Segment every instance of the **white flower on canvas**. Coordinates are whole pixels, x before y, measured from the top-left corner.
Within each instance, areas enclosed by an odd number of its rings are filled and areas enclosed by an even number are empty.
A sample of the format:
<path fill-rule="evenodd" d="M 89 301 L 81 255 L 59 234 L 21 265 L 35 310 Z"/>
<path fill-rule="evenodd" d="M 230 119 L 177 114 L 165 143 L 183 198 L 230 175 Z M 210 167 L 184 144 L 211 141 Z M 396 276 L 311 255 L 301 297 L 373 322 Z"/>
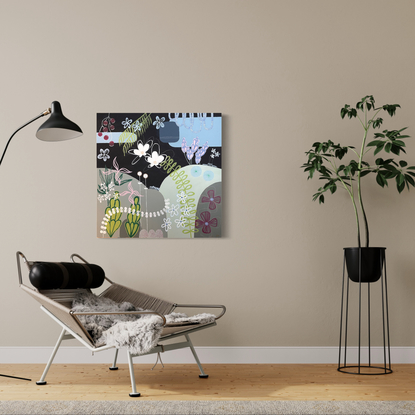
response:
<path fill-rule="evenodd" d="M 129 128 L 132 122 L 132 119 L 128 119 L 128 117 L 126 117 L 125 121 L 122 121 L 122 125 L 123 125 L 125 129 Z"/>
<path fill-rule="evenodd" d="M 98 159 L 102 159 L 104 162 L 108 160 L 110 158 L 109 153 L 109 149 L 100 149 L 100 153 L 97 157 Z"/>
<path fill-rule="evenodd" d="M 177 202 L 184 203 L 185 203 L 185 202 L 187 198 L 187 196 L 185 192 L 183 191 L 181 192 L 177 195 Z"/>
<path fill-rule="evenodd" d="M 190 216 L 191 212 L 191 209 L 187 204 L 181 208 L 181 212 L 182 212 L 184 216 Z"/>
<path fill-rule="evenodd" d="M 138 129 L 138 131 L 141 131 L 141 122 L 140 124 L 137 120 L 132 126 L 135 133 Z"/>
<path fill-rule="evenodd" d="M 141 157 L 146 156 L 147 152 L 150 148 L 150 143 L 143 144 L 143 142 L 138 140 L 137 145 L 137 149 L 132 149 L 128 150 L 128 153 L 135 156 L 132 162 L 130 163 L 133 165 L 137 163 L 141 158 Z"/>
<path fill-rule="evenodd" d="M 163 117 L 159 118 L 159 116 L 156 116 L 156 120 L 152 124 L 156 126 L 156 129 L 164 128 L 164 124 L 165 118 Z"/>
<path fill-rule="evenodd" d="M 212 149 L 211 152 L 211 153 L 210 157 L 213 158 L 218 157 L 220 156 L 220 152 L 216 151 L 216 149 Z"/>
<path fill-rule="evenodd" d="M 157 151 L 153 151 L 150 157 L 148 155 L 146 159 L 149 164 L 149 166 L 150 168 L 155 166 L 156 167 L 160 167 L 160 163 L 164 160 L 165 157 L 163 155 L 159 155 Z"/>
<path fill-rule="evenodd" d="M 180 218 L 175 220 L 176 224 L 177 224 L 177 228 L 182 227 L 186 226 L 185 225 L 185 221 L 186 221 L 184 217 L 185 216 L 181 216 Z"/>
<path fill-rule="evenodd" d="M 145 156 L 150 146 L 149 144 L 145 144 L 139 143 L 137 147 L 139 148 L 133 150 L 133 154 L 140 157 Z"/>
<path fill-rule="evenodd" d="M 173 217 L 178 215 L 179 213 L 179 205 L 172 205 L 169 210 L 170 216 L 174 216 Z"/>
<path fill-rule="evenodd" d="M 163 218 L 163 222 L 165 222 L 160 226 L 166 230 L 164 231 L 169 231 L 167 230 L 171 229 L 171 222 L 170 218 Z"/>

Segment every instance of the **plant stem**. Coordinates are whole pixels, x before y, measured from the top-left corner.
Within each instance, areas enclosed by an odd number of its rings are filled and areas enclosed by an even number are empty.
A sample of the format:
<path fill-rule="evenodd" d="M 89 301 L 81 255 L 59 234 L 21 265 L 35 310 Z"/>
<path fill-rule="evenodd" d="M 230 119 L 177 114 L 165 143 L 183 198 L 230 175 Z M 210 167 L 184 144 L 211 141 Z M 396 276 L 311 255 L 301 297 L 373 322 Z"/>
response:
<path fill-rule="evenodd" d="M 356 154 L 356 156 L 359 156 L 359 154 L 357 153 L 358 152 L 353 149 L 349 147 L 350 150 Z"/>
<path fill-rule="evenodd" d="M 353 186 L 352 179 L 351 175 L 349 175 L 350 179 L 350 183 L 351 189 L 349 192 L 352 202 L 355 213 L 357 229 L 357 238 L 358 246 L 360 249 L 361 245 L 360 228 L 360 224 L 358 212 L 357 207 L 355 202 Z"/>
<path fill-rule="evenodd" d="M 361 189 L 361 171 L 363 155 L 364 155 L 365 144 L 369 127 L 367 122 L 364 126 L 364 130 L 365 130 L 360 153 L 359 157 L 358 170 L 358 196 L 360 207 L 362 212 L 365 225 L 366 247 L 369 247 L 369 228 L 366 214 L 363 203 Z M 365 122 L 367 119 L 367 108 L 365 108 Z M 359 246 L 360 248 L 360 243 Z"/>
<path fill-rule="evenodd" d="M 365 124 L 363 122 L 360 118 L 358 114 L 357 117 L 363 127 L 364 128 L 365 128 Z"/>
<path fill-rule="evenodd" d="M 358 236 L 357 235 L 358 244 L 359 249 L 361 246 L 360 229 L 359 219 L 358 214 L 357 208 L 353 195 L 351 195 L 353 205 L 355 213 L 356 219 L 357 228 L 357 232 Z"/>
<path fill-rule="evenodd" d="M 364 152 L 365 146 L 366 141 L 369 128 L 375 118 L 381 110 L 383 108 L 375 109 L 376 111 L 372 118 L 367 123 L 367 106 L 365 109 L 365 124 L 360 120 L 365 130 L 360 153 L 359 157 L 358 170 L 358 195 L 360 207 L 363 215 L 365 225 L 366 247 L 369 247 L 369 229 L 368 222 L 366 214 L 363 203 L 361 189 L 361 170 L 363 157 L 366 153 Z"/>
<path fill-rule="evenodd" d="M 363 204 L 361 192 L 360 177 L 360 171 L 358 174 L 358 192 L 359 202 L 363 215 L 365 227 L 366 241 L 366 247 L 369 247 L 369 231 L 368 222 L 365 210 Z"/>
<path fill-rule="evenodd" d="M 353 183 L 351 175 L 349 175 L 350 179 L 350 190 L 344 181 L 340 176 L 338 173 L 336 164 L 333 158 L 329 159 L 325 159 L 332 165 L 334 171 L 333 171 L 344 187 L 348 193 L 351 199 L 355 213 L 357 229 L 357 236 L 358 246 L 360 249 L 361 245 L 360 230 L 360 225 L 358 212 L 357 207 L 355 201 L 354 194 Z"/>

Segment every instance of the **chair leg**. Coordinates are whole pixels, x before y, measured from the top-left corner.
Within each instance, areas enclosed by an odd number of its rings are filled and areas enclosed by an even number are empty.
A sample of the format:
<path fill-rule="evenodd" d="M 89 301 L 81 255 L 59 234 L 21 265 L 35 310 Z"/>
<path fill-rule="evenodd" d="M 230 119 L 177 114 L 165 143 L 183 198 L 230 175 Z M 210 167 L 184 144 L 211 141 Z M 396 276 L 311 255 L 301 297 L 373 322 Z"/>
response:
<path fill-rule="evenodd" d="M 201 378 L 208 378 L 209 375 L 205 374 L 205 373 L 199 359 L 191 341 L 189 335 L 186 334 L 185 336 L 189 345 L 190 348 L 198 366 L 201 373 L 199 376 Z"/>
<path fill-rule="evenodd" d="M 118 354 L 119 349 L 116 349 L 115 354 L 113 365 L 108 369 L 113 370 L 118 370 L 118 367 L 116 366 Z"/>
<path fill-rule="evenodd" d="M 65 329 L 63 329 L 60 335 L 53 351 L 46 366 L 42 375 L 39 381 L 36 382 L 37 385 L 46 385 L 46 383 L 45 378 L 51 365 L 60 346 L 64 336 L 65 336 Z"/>
<path fill-rule="evenodd" d="M 129 394 L 130 397 L 139 397 L 142 395 L 136 391 L 136 383 L 135 379 L 134 370 L 133 364 L 132 357 L 129 351 L 127 349 L 128 360 L 130 375 L 131 382 L 132 388 L 132 393 Z"/>

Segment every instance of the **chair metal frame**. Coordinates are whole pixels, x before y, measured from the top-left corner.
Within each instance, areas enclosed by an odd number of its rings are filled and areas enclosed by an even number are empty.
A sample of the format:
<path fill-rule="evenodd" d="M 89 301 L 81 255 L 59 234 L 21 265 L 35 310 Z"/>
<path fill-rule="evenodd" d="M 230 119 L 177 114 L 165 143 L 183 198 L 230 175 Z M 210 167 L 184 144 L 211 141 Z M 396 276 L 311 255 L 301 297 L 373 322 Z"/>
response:
<path fill-rule="evenodd" d="M 169 344 L 159 344 L 147 353 L 139 355 L 131 354 L 127 348 L 127 355 L 132 391 L 128 396 L 133 397 L 139 397 L 141 393 L 137 392 L 133 363 L 133 358 L 146 355 L 181 349 L 189 347 L 200 370 L 200 379 L 209 377 L 204 371 L 189 335 L 201 330 L 216 326 L 216 321 L 224 315 L 227 308 L 223 305 L 179 304 L 172 302 L 169 313 L 178 308 L 221 308 L 222 310 L 214 322 L 205 324 L 197 324 L 169 327 L 163 314 L 156 311 L 105 312 L 75 312 L 50 298 L 35 288 L 29 287 L 23 283 L 21 267 L 21 259 L 27 266 L 29 271 L 35 262 L 27 260 L 24 254 L 20 251 L 16 252 L 19 286 L 43 305 L 39 308 L 61 326 L 62 330 L 41 377 L 36 383 L 40 385 L 46 385 L 46 377 L 58 350 L 64 340 L 76 339 L 93 353 L 115 348 L 114 360 L 110 370 L 117 370 L 117 361 L 119 349 L 114 346 L 102 345 L 96 346 L 91 337 L 79 319 L 79 315 L 131 314 L 135 315 L 152 314 L 159 316 L 163 321 L 163 327 L 166 333 L 161 335 L 159 342 L 173 339 L 184 336 L 186 341 Z M 70 258 L 74 263 L 76 257 L 87 265 L 87 261 L 77 254 L 73 254 Z M 136 293 L 147 296 L 146 294 L 138 292 L 127 287 L 120 286 L 125 290 L 129 290 L 132 294 Z M 113 287 L 119 287 L 105 276 L 106 281 Z M 99 295 L 104 297 L 109 288 Z"/>

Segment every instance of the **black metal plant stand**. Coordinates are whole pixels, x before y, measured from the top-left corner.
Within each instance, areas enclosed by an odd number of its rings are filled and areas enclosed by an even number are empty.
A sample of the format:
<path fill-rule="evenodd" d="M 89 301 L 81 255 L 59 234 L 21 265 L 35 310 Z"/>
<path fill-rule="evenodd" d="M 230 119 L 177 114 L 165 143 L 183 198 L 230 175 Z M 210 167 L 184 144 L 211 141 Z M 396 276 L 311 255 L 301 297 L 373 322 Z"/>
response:
<path fill-rule="evenodd" d="M 344 254 L 343 269 L 342 295 L 341 306 L 340 332 L 338 370 L 339 372 L 358 375 L 380 375 L 392 373 L 390 351 L 389 318 L 388 305 L 387 282 L 385 248 L 381 248 L 380 261 L 380 271 L 381 297 L 382 295 L 381 303 L 383 334 L 383 366 L 375 366 L 372 364 L 371 345 L 371 319 L 370 286 L 375 282 L 364 282 L 362 276 L 362 248 L 358 248 L 358 259 L 359 263 L 358 280 L 358 303 L 359 301 L 358 309 L 358 348 L 357 365 L 348 365 L 347 361 L 349 306 L 349 293 L 350 277 L 345 278 L 346 270 L 346 250 Z M 367 346 L 368 352 L 368 364 L 361 364 L 361 351 L 362 347 L 361 343 L 362 321 L 362 284 L 367 284 L 368 334 L 368 342 Z M 342 347 L 343 334 L 344 332 L 344 344 Z M 342 349 L 344 349 L 343 358 L 342 357 Z"/>

